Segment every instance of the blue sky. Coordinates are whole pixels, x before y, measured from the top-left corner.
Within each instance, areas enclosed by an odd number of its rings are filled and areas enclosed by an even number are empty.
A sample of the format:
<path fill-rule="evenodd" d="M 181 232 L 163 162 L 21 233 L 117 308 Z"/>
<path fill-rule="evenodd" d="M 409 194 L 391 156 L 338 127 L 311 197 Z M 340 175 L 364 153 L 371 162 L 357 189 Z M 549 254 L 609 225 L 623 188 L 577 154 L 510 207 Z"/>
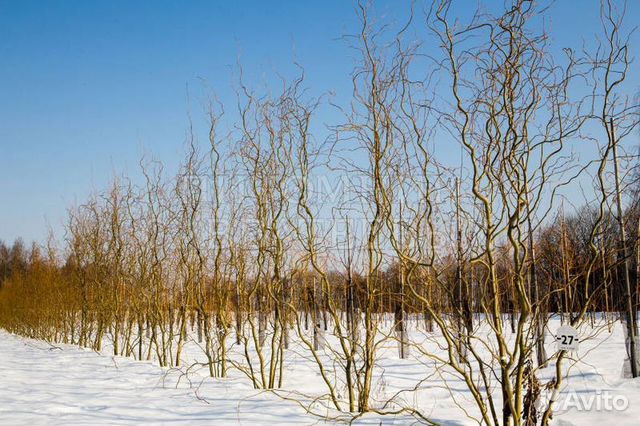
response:
<path fill-rule="evenodd" d="M 145 2 L 115 1 L 0 1 L 0 196 L 3 201 L 0 210 L 0 238 L 9 241 L 21 235 L 27 240 L 44 238 L 48 221 L 55 230 L 59 229 L 69 205 L 83 200 L 92 188 L 102 189 L 112 176 L 127 170 L 133 173 L 141 153 L 148 151 L 169 164 L 177 164 L 183 150 L 189 105 L 186 89 L 195 97 L 205 94 L 202 78 L 225 101 L 235 101 L 230 86 L 234 77 L 233 68 L 239 58 L 247 72 L 259 81 L 260 75 L 289 67 L 295 54 L 313 73 L 314 84 L 329 90 L 347 82 L 350 63 L 336 59 L 348 54 L 343 43 L 335 40 L 349 27 L 353 6 L 348 2 L 315 2 L 306 6 L 299 2 L 261 2 L 167 1 Z"/>
<path fill-rule="evenodd" d="M 139 156 L 147 151 L 170 165 L 179 163 L 184 144 L 188 110 L 197 110 L 197 100 L 212 88 L 223 102 L 233 104 L 235 100 L 231 86 L 238 57 L 251 81 L 259 82 L 279 71 L 291 71 L 294 58 L 306 67 L 309 86 L 318 93 L 333 90 L 339 99 L 346 99 L 351 91 L 349 72 L 352 68 L 352 52 L 339 37 L 357 30 L 358 22 L 352 1 L 157 1 L 151 2 L 111 1 L 61 1 L 0 0 L 0 201 L 0 239 L 10 241 L 20 236 L 27 240 L 43 240 L 49 225 L 57 232 L 61 230 L 69 206 L 84 199 L 91 190 L 104 188 L 113 175 L 127 171 L 135 173 Z M 579 44 L 580 38 L 597 29 L 597 1 L 558 0 L 549 17 L 560 44 Z M 379 13 L 393 15 L 399 2 L 386 1 L 375 4 Z M 631 1 L 628 23 L 640 23 L 637 2 Z"/>

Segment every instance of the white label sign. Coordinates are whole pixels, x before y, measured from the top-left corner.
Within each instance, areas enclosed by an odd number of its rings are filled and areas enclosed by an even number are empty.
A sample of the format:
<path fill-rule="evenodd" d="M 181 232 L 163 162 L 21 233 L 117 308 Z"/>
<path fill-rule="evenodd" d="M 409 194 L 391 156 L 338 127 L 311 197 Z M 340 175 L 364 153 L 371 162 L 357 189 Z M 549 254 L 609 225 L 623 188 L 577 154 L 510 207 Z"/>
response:
<path fill-rule="evenodd" d="M 560 350 L 576 351 L 578 349 L 579 343 L 578 331 L 574 328 L 570 326 L 566 325 L 560 327 L 557 331 L 556 335 L 557 349 Z"/>

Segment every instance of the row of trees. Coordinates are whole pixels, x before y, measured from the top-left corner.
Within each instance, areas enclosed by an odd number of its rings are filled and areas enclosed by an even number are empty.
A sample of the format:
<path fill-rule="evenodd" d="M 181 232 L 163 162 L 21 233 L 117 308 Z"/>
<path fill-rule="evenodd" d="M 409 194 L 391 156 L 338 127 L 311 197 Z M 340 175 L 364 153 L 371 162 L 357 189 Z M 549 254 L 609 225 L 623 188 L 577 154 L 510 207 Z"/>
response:
<path fill-rule="evenodd" d="M 223 132 L 225 113 L 218 103 L 207 104 L 208 144 L 204 149 L 191 131 L 184 160 L 176 176 L 167 176 L 159 162 L 141 161 L 142 184 L 122 178 L 70 211 L 63 250 L 0 246 L 0 327 L 26 336 L 102 349 L 106 341 L 114 354 L 155 360 L 162 366 L 183 366 L 185 347 L 194 340 L 202 350 L 204 366 L 212 377 L 226 377 L 232 369 L 246 376 L 257 389 L 287 388 L 284 363 L 292 344 L 301 345 L 321 376 L 326 392 L 314 400 L 343 413 L 406 412 L 428 422 L 424 412 L 397 401 L 374 401 L 373 389 L 380 346 L 391 339 L 397 341 L 400 357 L 426 356 L 464 382 L 477 407 L 477 421 L 489 425 L 548 424 L 553 414 L 553 403 L 539 411 L 533 403 L 544 391 L 557 396 L 562 384 L 565 351 L 547 353 L 544 342 L 549 314 L 558 313 L 574 327 L 595 319 L 594 311 L 621 312 L 626 320 L 634 376 L 639 244 L 637 204 L 623 205 L 630 182 L 622 141 L 637 128 L 639 108 L 621 92 L 629 66 L 627 39 L 621 30 L 623 12 L 611 2 L 602 3 L 602 42 L 591 51 L 554 50 L 537 23 L 545 12 L 530 1 L 515 1 L 497 14 L 477 13 L 466 23 L 453 19 L 455 5 L 446 0 L 429 3 L 424 19 L 412 15 L 397 33 L 370 20 L 369 9 L 359 4 L 362 29 L 353 39 L 360 56 L 353 74 L 353 97 L 342 124 L 330 128 L 331 137 L 318 141 L 315 120 L 324 101 L 305 92 L 303 72 L 276 94 L 258 95 L 240 82 L 236 121 L 230 132 Z M 567 211 L 558 205 L 564 188 L 588 191 L 584 207 Z M 430 351 L 409 332 L 413 323 L 438 342 L 443 351 Z M 553 364 L 556 378 L 541 385 L 536 372 Z M 426 30 L 433 42 L 427 46 L 415 41 Z M 323 191 L 320 178 L 337 183 L 331 192 Z M 450 151 L 460 152 L 460 164 L 450 161 Z"/>

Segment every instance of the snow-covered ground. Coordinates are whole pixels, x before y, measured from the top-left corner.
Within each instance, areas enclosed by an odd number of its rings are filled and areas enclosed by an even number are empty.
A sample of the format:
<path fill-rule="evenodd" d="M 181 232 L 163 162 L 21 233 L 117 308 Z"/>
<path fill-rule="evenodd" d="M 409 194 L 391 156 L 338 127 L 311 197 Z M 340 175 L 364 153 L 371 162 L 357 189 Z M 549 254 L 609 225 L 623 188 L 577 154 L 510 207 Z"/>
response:
<path fill-rule="evenodd" d="M 296 404 L 286 402 L 272 395 L 256 392 L 233 380 L 209 381 L 198 388 L 183 381 L 176 387 L 180 373 L 165 370 L 147 362 L 140 362 L 125 358 L 108 356 L 66 345 L 55 347 L 43 342 L 17 337 L 0 330 L 0 425 L 33 425 L 176 424 L 213 425 L 309 424 L 313 421 Z"/>
<path fill-rule="evenodd" d="M 232 372 L 228 379 L 211 379 L 194 370 L 185 376 L 181 370 L 160 368 L 153 363 L 106 355 L 68 345 L 52 346 L 46 343 L 15 336 L 0 330 L 0 425 L 74 424 L 218 424 L 222 425 L 293 424 L 325 424 L 323 420 L 308 414 L 298 403 L 280 398 L 274 394 L 254 390 L 247 379 L 237 372 Z M 637 425 L 640 417 L 640 380 L 622 379 L 621 372 L 625 350 L 622 328 L 617 324 L 610 333 L 606 327 L 585 330 L 579 352 L 566 366 L 566 377 L 553 423 L 557 425 Z M 420 380 L 420 388 L 401 397 L 404 401 L 435 421 L 446 425 L 474 425 L 474 406 L 462 382 L 435 367 L 433 362 L 418 356 L 414 349 L 409 360 L 398 360 L 394 341 L 387 341 L 380 349 L 378 363 L 379 371 L 374 386 L 374 397 L 384 400 L 403 389 L 411 389 Z M 324 392 L 322 382 L 313 362 L 294 346 L 287 354 L 285 389 L 293 389 L 310 394 Z M 358 420 L 357 424 L 396 425 L 417 423 L 412 417 L 368 415 Z M 438 352 L 437 338 L 423 340 L 422 344 L 429 351 Z M 543 381 L 551 378 L 553 365 L 538 374 Z M 190 357 L 199 358 L 194 344 L 188 352 Z M 547 351 L 553 352 L 554 343 L 548 335 Z M 419 332 L 414 328 L 412 340 L 419 341 Z M 560 325 L 552 322 L 551 329 Z M 448 379 L 445 387 L 442 378 Z"/>

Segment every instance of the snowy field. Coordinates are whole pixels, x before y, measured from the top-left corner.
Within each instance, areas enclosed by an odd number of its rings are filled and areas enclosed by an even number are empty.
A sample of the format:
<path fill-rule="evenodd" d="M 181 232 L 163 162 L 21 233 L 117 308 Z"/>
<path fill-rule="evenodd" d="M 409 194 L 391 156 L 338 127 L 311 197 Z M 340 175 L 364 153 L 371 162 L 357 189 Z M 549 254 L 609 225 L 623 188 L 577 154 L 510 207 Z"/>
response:
<path fill-rule="evenodd" d="M 107 355 L 108 348 L 101 354 L 68 345 L 55 345 L 15 336 L 0 330 L 0 425 L 58 424 L 63 425 L 98 424 L 216 424 L 224 425 L 293 424 L 313 425 L 329 423 L 309 414 L 297 403 L 267 392 L 255 391 L 246 378 L 236 372 L 226 379 L 211 379 L 198 370 L 163 369 L 152 363 Z M 610 334 L 606 327 L 586 332 L 580 350 L 566 365 L 565 384 L 558 402 L 553 425 L 637 425 L 640 418 L 640 380 L 623 379 L 621 375 L 624 353 L 622 328 L 617 324 Z M 375 399 L 385 400 L 399 393 L 404 402 L 420 409 L 422 413 L 437 423 L 448 425 L 474 425 L 473 405 L 462 384 L 413 350 L 409 360 L 398 360 L 393 341 L 387 341 L 381 349 L 374 395 Z M 313 363 L 294 347 L 287 353 L 285 387 L 307 393 L 323 393 L 322 383 Z M 355 424 L 397 425 L 418 423 L 415 418 L 371 415 L 356 420 Z M 437 339 L 423 341 L 424 347 L 437 352 Z M 542 379 L 549 379 L 553 369 L 553 364 L 538 375 Z M 414 387 L 420 381 L 419 391 L 405 392 L 401 390 Z M 191 347 L 189 356 L 197 358 L 196 344 Z M 554 345 L 549 335 L 547 349 L 552 352 Z M 280 393 L 289 398 L 294 394 Z M 551 329 L 560 325 L 551 323 Z"/>
<path fill-rule="evenodd" d="M 0 330 L 0 425 L 11 425 L 166 424 L 239 424 L 243 425 L 274 424 L 310 424 L 311 420 L 294 404 L 283 401 L 272 395 L 251 391 L 232 380 L 209 382 L 197 389 L 183 382 L 177 386 L 179 373 L 162 369 L 148 362 L 139 362 L 128 358 L 108 356 L 66 345 L 54 347 L 46 343 L 14 336 Z"/>

